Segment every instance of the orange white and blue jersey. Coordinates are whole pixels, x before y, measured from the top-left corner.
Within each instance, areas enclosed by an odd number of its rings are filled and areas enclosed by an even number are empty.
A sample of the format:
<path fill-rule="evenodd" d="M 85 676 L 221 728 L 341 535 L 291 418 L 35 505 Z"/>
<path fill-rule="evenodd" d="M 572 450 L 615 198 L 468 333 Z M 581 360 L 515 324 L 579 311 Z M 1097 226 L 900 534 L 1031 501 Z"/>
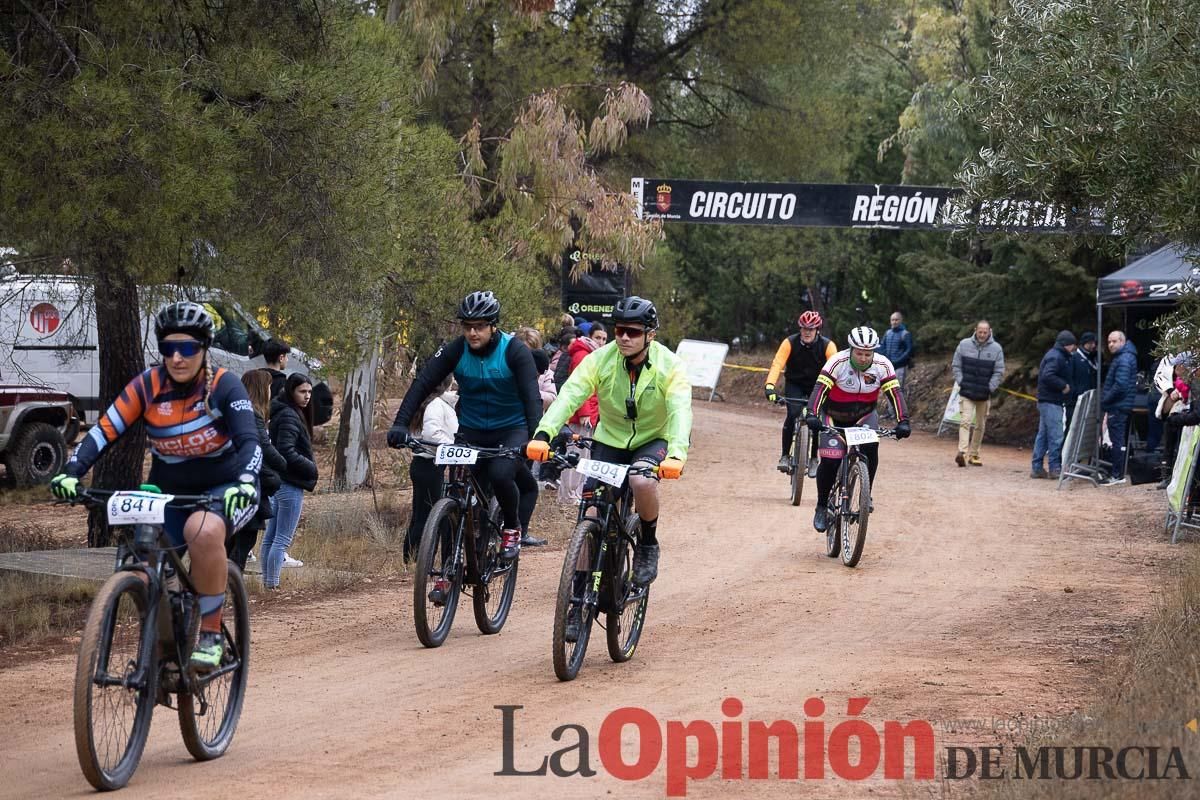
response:
<path fill-rule="evenodd" d="M 222 369 L 217 370 L 206 402 L 208 387 L 198 380 L 187 386 L 180 386 L 171 380 L 165 367 L 155 366 L 145 371 L 130 382 L 84 438 L 66 465 L 65 472 L 76 477 L 84 476 L 105 449 L 139 421 L 143 421 L 153 456 L 149 481 L 169 492 L 202 492 L 214 486 L 235 481 L 243 474 L 258 475 L 262 460 L 253 408 L 243 385 L 236 376 Z"/>
<path fill-rule="evenodd" d="M 898 421 L 906 420 L 908 415 L 901 389 L 892 362 L 876 351 L 870 366 L 862 371 L 851 364 L 851 350 L 847 349 L 839 352 L 827 362 L 818 377 L 810 401 L 811 411 L 819 416 L 823 411 L 837 425 L 855 425 L 875 412 L 881 395 L 887 395 L 895 408 Z"/>

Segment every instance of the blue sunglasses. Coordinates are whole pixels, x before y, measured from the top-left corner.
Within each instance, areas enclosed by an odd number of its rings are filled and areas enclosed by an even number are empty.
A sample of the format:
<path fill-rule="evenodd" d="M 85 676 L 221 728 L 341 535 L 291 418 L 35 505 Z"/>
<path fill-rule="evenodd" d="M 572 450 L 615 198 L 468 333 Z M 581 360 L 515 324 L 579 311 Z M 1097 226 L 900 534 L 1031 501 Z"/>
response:
<path fill-rule="evenodd" d="M 201 352 L 204 348 L 203 344 L 194 340 L 180 340 L 176 341 L 160 341 L 158 344 L 158 349 L 160 353 L 164 358 L 169 359 L 178 354 L 185 358 L 190 358 Z"/>

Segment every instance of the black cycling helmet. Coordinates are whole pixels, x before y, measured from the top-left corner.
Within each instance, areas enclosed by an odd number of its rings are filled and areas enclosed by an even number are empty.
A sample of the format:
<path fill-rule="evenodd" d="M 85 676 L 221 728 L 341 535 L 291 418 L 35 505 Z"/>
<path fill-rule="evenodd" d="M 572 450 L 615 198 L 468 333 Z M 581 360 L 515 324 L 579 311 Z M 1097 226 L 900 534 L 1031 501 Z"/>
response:
<path fill-rule="evenodd" d="M 613 309 L 612 318 L 614 323 L 629 322 L 643 323 L 647 330 L 655 330 L 658 326 L 658 315 L 655 305 L 649 300 L 636 296 L 632 296 L 619 300 Z"/>
<path fill-rule="evenodd" d="M 214 323 L 212 317 L 202 304 L 188 301 L 184 301 L 167 305 L 158 312 L 155 319 L 155 337 L 160 342 L 168 335 L 175 333 L 181 333 L 189 335 L 207 347 L 211 346 L 213 339 Z"/>
<path fill-rule="evenodd" d="M 492 291 L 476 291 L 466 296 L 460 304 L 457 315 L 458 320 L 474 320 L 479 319 L 488 321 L 493 325 L 498 325 L 500 316 L 500 303 Z"/>

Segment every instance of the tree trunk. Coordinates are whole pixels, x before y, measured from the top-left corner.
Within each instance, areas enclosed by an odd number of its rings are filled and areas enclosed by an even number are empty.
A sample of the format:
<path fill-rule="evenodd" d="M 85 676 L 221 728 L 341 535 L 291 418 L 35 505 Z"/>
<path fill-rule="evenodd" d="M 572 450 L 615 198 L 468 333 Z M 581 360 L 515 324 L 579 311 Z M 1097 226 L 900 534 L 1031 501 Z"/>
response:
<path fill-rule="evenodd" d="M 115 258 L 99 265 L 95 279 L 95 300 L 99 365 L 99 386 L 101 413 L 113 402 L 129 381 L 144 369 L 143 348 L 136 283 L 116 269 Z M 135 489 L 141 482 L 145 445 L 144 426 L 140 420 L 115 443 L 107 447 L 93 469 L 92 487 L 102 489 Z M 88 521 L 88 545 L 92 547 L 108 547 L 111 538 L 104 510 L 91 510 Z"/>
<path fill-rule="evenodd" d="M 378 370 L 380 361 L 380 348 L 376 346 L 371 348 L 364 359 L 345 379 L 343 402 L 335 448 L 334 486 L 337 491 L 352 490 L 367 485 L 371 480 L 369 449 L 369 439 L 372 429 Z"/>

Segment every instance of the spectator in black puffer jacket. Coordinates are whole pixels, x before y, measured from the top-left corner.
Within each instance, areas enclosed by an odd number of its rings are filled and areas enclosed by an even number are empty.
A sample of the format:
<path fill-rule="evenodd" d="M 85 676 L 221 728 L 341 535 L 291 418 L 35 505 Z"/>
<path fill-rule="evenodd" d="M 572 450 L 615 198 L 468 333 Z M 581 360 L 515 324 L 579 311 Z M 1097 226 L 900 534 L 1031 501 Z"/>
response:
<path fill-rule="evenodd" d="M 979 454 L 990 405 L 990 397 L 999 387 L 1005 369 L 1003 350 L 993 337 L 989 321 L 981 320 L 976 325 L 974 336 L 962 339 L 953 355 L 952 368 L 959 390 L 961 412 L 958 450 L 955 461 L 961 468 L 969 462 L 973 466 L 982 466 Z"/>
<path fill-rule="evenodd" d="M 272 401 L 269 427 L 272 441 L 285 460 L 286 466 L 281 475 L 282 483 L 275 496 L 274 510 L 275 516 L 269 522 L 261 551 L 263 564 L 263 583 L 267 589 L 278 588 L 286 551 L 294 536 L 301 512 L 304 491 L 310 491 L 316 486 L 318 474 L 311 443 L 313 410 L 311 405 L 312 383 L 308 377 L 300 373 L 293 373 L 288 376 L 282 393 Z"/>
<path fill-rule="evenodd" d="M 269 417 L 272 376 L 269 370 L 259 369 L 245 372 L 241 378 L 253 407 L 260 446 L 263 452 L 263 463 L 259 474 L 260 488 L 259 512 L 255 519 L 227 541 L 227 556 L 244 571 L 259 533 L 273 516 L 272 507 L 272 498 L 281 485 L 280 473 L 286 469 L 286 461 L 271 442 L 267 425 Z"/>
<path fill-rule="evenodd" d="M 1101 397 L 1101 407 L 1106 416 L 1109 435 L 1112 443 L 1111 475 L 1106 484 L 1124 484 L 1128 426 L 1136 395 L 1137 369 L 1137 351 L 1133 343 L 1128 341 L 1122 331 L 1114 330 L 1108 335 L 1107 344 L 1113 358 L 1104 382 Z"/>
<path fill-rule="evenodd" d="M 1057 335 L 1054 345 L 1044 356 L 1040 363 L 1037 384 L 1037 404 L 1039 415 L 1039 425 L 1032 453 L 1031 477 L 1057 479 L 1061 470 L 1061 453 L 1064 435 L 1064 405 L 1071 393 L 1071 359 L 1076 348 L 1076 338 L 1070 331 L 1064 330 Z M 1043 467 L 1044 459 L 1049 462 L 1049 475 Z"/>

